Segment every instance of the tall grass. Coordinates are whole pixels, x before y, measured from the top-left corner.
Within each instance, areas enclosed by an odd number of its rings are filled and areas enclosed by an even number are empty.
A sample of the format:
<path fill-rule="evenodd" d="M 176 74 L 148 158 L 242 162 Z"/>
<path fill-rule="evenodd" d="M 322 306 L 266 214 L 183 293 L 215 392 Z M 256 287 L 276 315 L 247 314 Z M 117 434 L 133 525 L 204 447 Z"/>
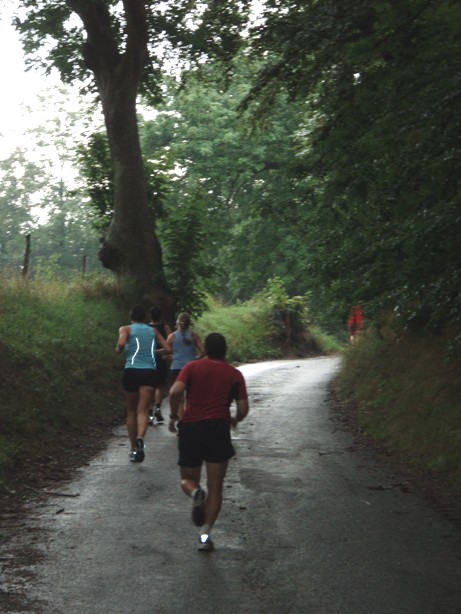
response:
<path fill-rule="evenodd" d="M 345 352 L 342 371 L 338 379 L 338 386 L 341 396 L 355 405 L 358 409 L 357 417 L 360 425 L 373 437 L 384 442 L 388 449 L 398 451 L 404 459 L 416 466 L 442 471 L 457 488 L 461 488 L 461 380 L 459 376 L 461 365 L 461 357 L 449 354 L 447 339 L 444 335 L 418 334 L 403 333 L 397 337 L 391 330 L 383 331 L 381 338 L 371 331 L 360 340 L 357 346 Z"/>
<path fill-rule="evenodd" d="M 51 457 L 67 446 L 71 438 L 122 413 L 123 403 L 119 399 L 119 379 L 121 366 L 114 353 L 118 326 L 122 323 L 122 309 L 117 300 L 90 296 L 80 281 L 74 283 L 52 282 L 32 282 L 21 279 L 4 279 L 0 285 L 0 367 L 2 375 L 0 390 L 0 477 L 13 470 L 17 472 L 35 459 Z"/>
<path fill-rule="evenodd" d="M 282 281 L 277 278 L 269 281 L 267 289 L 251 300 L 237 305 L 223 305 L 210 300 L 206 311 L 196 323 L 197 332 L 204 335 L 214 331 L 222 333 L 226 338 L 228 345 L 228 360 L 232 362 L 248 362 L 323 353 L 336 353 L 342 350 L 343 346 L 338 340 L 322 331 L 312 323 L 307 305 L 302 297 L 289 298 L 285 292 Z"/>
<path fill-rule="evenodd" d="M 269 310 L 267 304 L 250 302 L 234 306 L 222 306 L 210 300 L 207 310 L 196 323 L 196 331 L 203 337 L 212 332 L 219 332 L 225 336 L 228 346 L 228 361 L 233 362 L 250 362 L 256 360 L 273 359 L 281 356 L 281 348 L 273 345 L 269 317 Z"/>

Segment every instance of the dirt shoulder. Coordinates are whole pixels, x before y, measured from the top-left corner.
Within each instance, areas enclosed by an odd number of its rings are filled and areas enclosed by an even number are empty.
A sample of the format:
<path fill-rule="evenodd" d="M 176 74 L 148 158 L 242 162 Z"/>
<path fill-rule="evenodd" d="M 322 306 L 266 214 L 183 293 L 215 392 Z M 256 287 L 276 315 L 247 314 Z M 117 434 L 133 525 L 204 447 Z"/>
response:
<path fill-rule="evenodd" d="M 431 471 L 415 464 L 413 460 L 387 448 L 384 442 L 374 439 L 358 425 L 356 408 L 343 402 L 332 383 L 330 390 L 335 406 L 334 417 L 337 427 L 350 432 L 354 438 L 353 449 L 364 450 L 371 455 L 378 461 L 391 467 L 392 471 L 401 476 L 402 480 L 397 486 L 401 488 L 420 492 L 428 501 L 431 505 L 457 526 L 461 526 L 461 494 L 451 482 L 450 475 L 441 471 Z"/>
<path fill-rule="evenodd" d="M 30 612 L 34 614 L 42 610 L 29 601 L 27 594 L 28 570 L 35 565 L 40 565 L 41 554 L 33 545 L 36 540 L 40 540 L 37 530 L 27 520 L 33 512 L 35 506 L 39 506 L 51 495 L 69 496 L 65 493 L 65 485 L 74 478 L 76 470 L 88 464 L 107 444 L 115 426 L 121 423 L 119 419 L 110 425 L 88 428 L 70 436 L 64 441 L 65 445 L 57 446 L 53 453 L 28 463 L 25 449 L 25 461 L 10 478 L 7 486 L 0 484 L 0 570 L 2 578 L 0 585 L 0 612 Z M 16 581 L 10 585 L 7 580 L 12 577 L 20 577 L 25 586 L 18 585 Z"/>
<path fill-rule="evenodd" d="M 63 445 L 57 446 L 53 453 L 37 459 L 30 463 L 27 459 L 27 449 L 24 450 L 24 461 L 9 478 L 7 486 L 0 484 L 0 519 L 18 517 L 25 512 L 26 506 L 29 500 L 46 495 L 71 479 L 78 468 L 86 465 L 106 444 L 114 427 L 121 422 L 117 420 L 113 424 L 85 429 L 63 440 Z M 5 538 L 4 531 L 0 531 L 0 542 Z"/>

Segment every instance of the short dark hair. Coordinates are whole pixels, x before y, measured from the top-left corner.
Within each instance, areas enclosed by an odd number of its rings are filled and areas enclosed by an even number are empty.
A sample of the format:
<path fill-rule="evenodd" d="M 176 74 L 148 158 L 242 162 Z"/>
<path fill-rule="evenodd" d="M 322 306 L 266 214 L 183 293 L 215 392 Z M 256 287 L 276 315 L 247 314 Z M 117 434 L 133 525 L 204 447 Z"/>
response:
<path fill-rule="evenodd" d="M 162 311 L 161 307 L 157 305 L 156 305 L 152 307 L 150 311 L 150 315 L 152 320 L 159 320 L 161 319 Z"/>
<path fill-rule="evenodd" d="M 130 317 L 132 321 L 139 322 L 144 322 L 146 317 L 146 309 L 141 305 L 137 305 L 133 306 L 130 313 Z"/>
<path fill-rule="evenodd" d="M 224 359 L 227 351 L 227 344 L 224 336 L 219 333 L 215 332 L 208 335 L 205 339 L 205 347 L 206 353 L 209 358 L 220 359 Z"/>

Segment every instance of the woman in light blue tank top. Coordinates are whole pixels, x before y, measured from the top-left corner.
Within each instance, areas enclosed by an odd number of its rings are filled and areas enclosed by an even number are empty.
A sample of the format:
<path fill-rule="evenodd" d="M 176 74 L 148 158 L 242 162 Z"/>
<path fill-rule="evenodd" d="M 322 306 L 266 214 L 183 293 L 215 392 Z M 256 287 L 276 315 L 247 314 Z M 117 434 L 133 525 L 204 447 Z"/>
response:
<path fill-rule="evenodd" d="M 205 352 L 203 344 L 199 336 L 189 328 L 191 323 L 189 314 L 183 312 L 178 315 L 176 322 L 177 328 L 174 332 L 170 334 L 167 340 L 172 349 L 172 360 L 170 368 L 175 379 L 182 367 L 192 360 L 204 356 Z"/>
<path fill-rule="evenodd" d="M 133 322 L 130 326 L 130 332 L 125 347 L 126 354 L 125 369 L 156 369 L 156 359 L 155 355 L 156 345 L 156 339 L 153 329 L 145 323 Z"/>
<path fill-rule="evenodd" d="M 140 462 L 144 461 L 144 439 L 148 425 L 148 413 L 157 384 L 155 350 L 160 344 L 167 352 L 171 353 L 171 347 L 158 331 L 145 323 L 146 311 L 141 305 L 135 305 L 131 311 L 130 316 L 131 321 L 130 325 L 120 327 L 116 351 L 118 353 L 126 351 L 125 367 L 122 381 L 127 401 L 127 428 L 131 446 L 129 457 L 132 461 Z"/>
<path fill-rule="evenodd" d="M 179 330 L 175 332 L 171 345 L 173 354 L 172 357 L 171 369 L 178 371 L 189 362 L 196 359 L 197 355 L 197 348 L 191 330 L 185 330 L 183 331 Z"/>
<path fill-rule="evenodd" d="M 172 360 L 170 370 L 173 383 L 181 369 L 189 362 L 205 355 L 205 348 L 198 334 L 190 329 L 191 320 L 188 313 L 183 312 L 178 315 L 176 322 L 177 329 L 167 337 L 167 343 L 171 346 L 172 354 Z M 181 405 L 180 410 L 180 416 L 183 408 Z"/>

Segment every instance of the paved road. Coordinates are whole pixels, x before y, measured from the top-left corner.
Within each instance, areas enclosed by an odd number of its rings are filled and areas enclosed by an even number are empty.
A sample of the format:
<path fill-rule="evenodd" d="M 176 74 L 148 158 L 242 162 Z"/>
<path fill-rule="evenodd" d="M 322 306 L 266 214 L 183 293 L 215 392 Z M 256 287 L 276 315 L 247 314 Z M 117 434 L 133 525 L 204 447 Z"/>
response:
<path fill-rule="evenodd" d="M 215 552 L 196 552 L 196 530 L 190 521 L 190 502 L 180 491 L 176 465 L 176 439 L 165 426 L 149 428 L 145 461 L 142 465 L 128 463 L 127 444 L 124 427 L 116 431 L 109 446 L 69 484 L 34 511 L 30 523 L 35 531 L 31 546 L 32 563 L 24 568 L 17 590 L 28 587 L 31 609 L 36 614 L 402 614 L 459 614 L 461 610 L 461 532 L 415 494 L 398 487 L 403 480 L 359 451 L 351 450 L 352 436 L 335 427 L 327 386 L 339 363 L 334 357 L 291 361 L 281 361 L 241 367 L 249 386 L 251 408 L 249 417 L 233 435 L 237 456 L 230 462 L 223 511 L 214 530 Z"/>

